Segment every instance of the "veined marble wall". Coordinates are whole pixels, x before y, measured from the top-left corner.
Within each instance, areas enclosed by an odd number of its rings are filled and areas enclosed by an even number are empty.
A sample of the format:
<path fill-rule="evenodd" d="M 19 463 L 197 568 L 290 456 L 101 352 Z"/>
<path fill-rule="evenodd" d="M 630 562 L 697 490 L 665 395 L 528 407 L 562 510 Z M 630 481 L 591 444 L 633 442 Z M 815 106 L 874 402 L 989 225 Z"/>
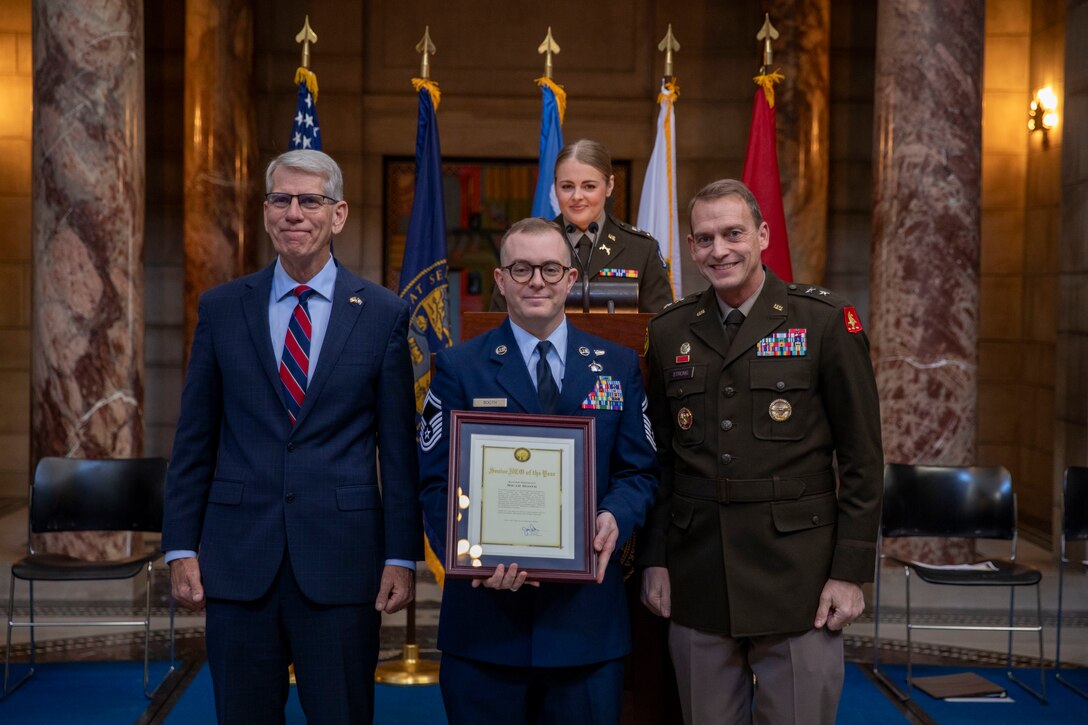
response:
<path fill-rule="evenodd" d="M 59 0 L 38 0 L 34 5 L 33 229 L 34 287 L 31 416 L 31 461 L 50 455 L 94 458 L 139 456 L 143 451 L 143 242 L 144 236 L 143 17 L 141 0 L 112 0 L 92 5 L 77 5 Z M 130 536 L 89 534 L 49 535 L 45 548 L 92 557 L 117 555 L 128 550 Z"/>
<path fill-rule="evenodd" d="M 881 0 L 878 13 L 874 156 L 873 252 L 871 274 L 873 358 L 880 398 L 885 457 L 888 462 L 958 465 L 975 463 L 976 436 L 981 130 L 981 95 L 984 6 L 980 3 L 941 3 L 928 0 Z M 950 554 L 961 546 L 948 541 L 929 542 L 908 539 L 884 543 L 886 548 L 908 557 L 921 548 Z"/>

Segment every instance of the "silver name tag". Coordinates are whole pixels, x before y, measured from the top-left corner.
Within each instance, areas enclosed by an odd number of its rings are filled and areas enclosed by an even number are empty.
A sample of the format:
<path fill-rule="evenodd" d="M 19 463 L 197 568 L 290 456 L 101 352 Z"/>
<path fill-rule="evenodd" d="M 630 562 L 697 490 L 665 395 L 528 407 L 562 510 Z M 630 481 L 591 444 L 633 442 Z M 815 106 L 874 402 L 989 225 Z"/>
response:
<path fill-rule="evenodd" d="M 507 407 L 507 398 L 473 398 L 473 408 L 503 408 Z"/>

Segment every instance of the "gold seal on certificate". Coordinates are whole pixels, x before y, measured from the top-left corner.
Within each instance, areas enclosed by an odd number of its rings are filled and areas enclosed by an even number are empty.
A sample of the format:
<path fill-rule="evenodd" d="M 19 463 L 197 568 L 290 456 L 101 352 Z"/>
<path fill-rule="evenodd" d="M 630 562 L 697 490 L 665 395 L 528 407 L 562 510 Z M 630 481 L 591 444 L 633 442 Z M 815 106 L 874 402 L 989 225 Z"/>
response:
<path fill-rule="evenodd" d="M 588 417 L 564 417 L 454 411 L 451 416 L 451 445 L 449 523 L 446 570 L 448 576 L 482 576 L 499 564 L 517 563 L 533 580 L 584 581 L 594 578 L 596 558 L 590 554 L 595 513 L 594 420 Z"/>

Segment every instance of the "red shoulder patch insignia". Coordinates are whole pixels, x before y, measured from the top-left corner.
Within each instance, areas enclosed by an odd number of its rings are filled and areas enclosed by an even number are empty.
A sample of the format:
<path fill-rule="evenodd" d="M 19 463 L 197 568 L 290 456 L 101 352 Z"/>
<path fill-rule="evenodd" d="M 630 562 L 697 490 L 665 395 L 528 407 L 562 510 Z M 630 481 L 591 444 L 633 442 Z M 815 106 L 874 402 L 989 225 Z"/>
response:
<path fill-rule="evenodd" d="M 844 313 L 845 325 L 848 332 L 856 334 L 861 332 L 863 328 L 854 306 L 850 306 L 844 307 Z"/>

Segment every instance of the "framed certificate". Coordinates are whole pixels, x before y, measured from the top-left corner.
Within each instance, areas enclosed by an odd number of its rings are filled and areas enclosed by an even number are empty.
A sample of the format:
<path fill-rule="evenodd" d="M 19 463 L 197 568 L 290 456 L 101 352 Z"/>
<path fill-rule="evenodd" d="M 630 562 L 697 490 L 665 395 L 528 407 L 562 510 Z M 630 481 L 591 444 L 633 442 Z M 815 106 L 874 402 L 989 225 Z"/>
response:
<path fill-rule="evenodd" d="M 529 579 L 539 581 L 593 581 L 596 575 L 596 557 L 592 549 L 596 516 L 594 418 L 577 416 L 572 417 L 461 411 L 452 411 L 446 561 L 447 577 L 489 577 L 497 565 L 517 563 L 519 570 L 527 570 Z"/>

